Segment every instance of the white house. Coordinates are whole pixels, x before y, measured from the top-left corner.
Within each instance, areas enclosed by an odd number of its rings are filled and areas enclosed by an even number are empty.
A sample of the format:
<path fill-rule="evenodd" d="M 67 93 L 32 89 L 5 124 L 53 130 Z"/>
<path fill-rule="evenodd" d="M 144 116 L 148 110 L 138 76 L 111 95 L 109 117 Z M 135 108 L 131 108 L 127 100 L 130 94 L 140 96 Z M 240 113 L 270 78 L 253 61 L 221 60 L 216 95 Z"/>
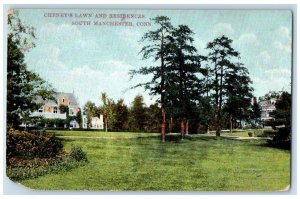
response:
<path fill-rule="evenodd" d="M 261 120 L 264 121 L 272 120 L 272 116 L 269 114 L 271 113 L 276 109 L 275 104 L 275 100 L 270 100 L 268 101 L 262 101 L 259 103 L 261 108 Z"/>
<path fill-rule="evenodd" d="M 92 117 L 91 119 L 91 123 L 89 127 L 91 129 L 104 129 L 104 126 L 103 115 L 100 115 L 100 117 Z M 82 128 L 87 129 L 88 127 L 88 120 L 86 115 L 83 115 L 82 118 Z"/>

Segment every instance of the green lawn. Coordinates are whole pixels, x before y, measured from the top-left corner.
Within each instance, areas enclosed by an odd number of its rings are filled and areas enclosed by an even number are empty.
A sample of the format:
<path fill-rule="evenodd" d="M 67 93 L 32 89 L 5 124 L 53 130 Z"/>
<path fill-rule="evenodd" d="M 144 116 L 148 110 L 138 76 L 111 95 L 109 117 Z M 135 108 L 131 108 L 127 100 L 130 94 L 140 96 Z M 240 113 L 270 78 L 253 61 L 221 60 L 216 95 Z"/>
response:
<path fill-rule="evenodd" d="M 89 163 L 84 166 L 76 168 L 67 172 L 63 172 L 56 174 L 50 174 L 34 179 L 18 181 L 31 189 L 50 190 L 146 190 L 157 191 L 161 190 L 168 191 L 270 191 L 281 190 L 287 187 L 290 182 L 290 151 L 288 151 L 267 147 L 263 145 L 264 141 L 258 140 L 250 140 L 244 141 L 225 139 L 227 138 L 203 137 L 193 138 L 182 141 L 169 136 L 167 142 L 162 144 L 158 138 L 149 137 L 132 139 L 94 139 L 72 138 L 64 138 L 65 151 L 69 151 L 73 145 L 81 146 L 88 156 Z"/>
<path fill-rule="evenodd" d="M 226 132 L 222 132 L 221 135 L 224 136 L 230 136 L 245 137 L 249 137 L 248 133 L 250 132 L 254 133 L 254 137 L 261 136 L 263 135 L 263 130 L 259 129 L 255 130 L 250 129 L 252 130 L 238 131 Z"/>

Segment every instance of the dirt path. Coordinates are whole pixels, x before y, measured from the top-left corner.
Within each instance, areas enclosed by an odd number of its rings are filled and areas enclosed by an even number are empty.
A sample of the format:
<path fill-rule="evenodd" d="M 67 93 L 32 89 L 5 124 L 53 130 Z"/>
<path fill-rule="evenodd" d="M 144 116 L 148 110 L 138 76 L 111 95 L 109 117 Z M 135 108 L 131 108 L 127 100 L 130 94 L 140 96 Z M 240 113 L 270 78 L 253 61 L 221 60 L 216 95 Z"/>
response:
<path fill-rule="evenodd" d="M 64 138 L 76 138 L 91 139 L 129 139 L 142 138 L 157 137 L 159 136 L 132 136 L 120 137 L 114 136 L 116 137 L 106 136 L 57 136 L 55 137 Z"/>

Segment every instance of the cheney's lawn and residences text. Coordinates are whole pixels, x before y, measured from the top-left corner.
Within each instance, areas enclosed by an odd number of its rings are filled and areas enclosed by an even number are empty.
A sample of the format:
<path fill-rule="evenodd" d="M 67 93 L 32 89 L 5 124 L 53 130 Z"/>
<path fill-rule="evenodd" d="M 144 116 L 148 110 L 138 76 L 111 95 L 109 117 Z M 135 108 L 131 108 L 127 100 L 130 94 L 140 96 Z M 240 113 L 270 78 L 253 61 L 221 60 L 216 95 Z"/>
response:
<path fill-rule="evenodd" d="M 44 17 L 49 18 L 72 18 L 77 19 L 71 22 L 71 25 L 86 26 L 151 26 L 151 22 L 144 19 L 146 18 L 144 14 L 120 14 L 110 13 L 112 14 L 99 13 L 93 14 L 95 13 L 44 13 Z M 130 21 L 125 21 L 127 20 L 132 20 Z"/>

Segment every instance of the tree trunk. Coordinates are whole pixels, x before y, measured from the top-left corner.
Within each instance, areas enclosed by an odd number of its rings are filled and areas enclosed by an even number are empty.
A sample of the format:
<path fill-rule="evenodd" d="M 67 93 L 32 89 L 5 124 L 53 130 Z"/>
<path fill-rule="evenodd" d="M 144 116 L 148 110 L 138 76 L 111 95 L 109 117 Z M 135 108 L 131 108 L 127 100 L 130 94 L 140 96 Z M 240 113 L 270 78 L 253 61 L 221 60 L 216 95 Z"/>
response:
<path fill-rule="evenodd" d="M 172 133 L 173 123 L 173 118 L 171 116 L 169 126 L 169 133 Z"/>
<path fill-rule="evenodd" d="M 164 80 L 165 82 L 164 73 L 165 73 L 164 70 L 165 65 L 164 64 L 164 60 L 163 53 L 162 53 L 161 54 L 160 56 L 161 62 L 161 75 L 160 73 L 161 79 L 160 91 L 161 97 L 161 109 L 162 119 L 161 130 L 162 142 L 165 142 L 165 129 L 166 123 L 164 102 L 165 102 L 165 89 Z M 164 38 L 164 33 L 162 30 L 161 35 L 161 44 L 160 49 L 161 47 L 161 52 L 162 52 L 163 52 Z"/>
<path fill-rule="evenodd" d="M 189 130 L 189 121 L 187 119 L 186 124 L 186 130 L 185 132 L 188 136 Z"/>
<path fill-rule="evenodd" d="M 163 107 L 161 109 L 162 116 L 162 120 L 161 129 L 162 142 L 165 142 L 165 124 L 166 126 L 165 111 Z"/>
<path fill-rule="evenodd" d="M 108 132 L 108 119 L 106 117 L 105 122 L 105 131 Z"/>
<path fill-rule="evenodd" d="M 232 115 L 230 115 L 230 120 L 229 118 L 230 126 L 230 131 L 232 134 L 232 126 L 233 128 L 232 119 Z"/>
<path fill-rule="evenodd" d="M 183 141 L 184 137 L 184 120 L 185 119 L 181 118 L 181 138 Z"/>
<path fill-rule="evenodd" d="M 209 134 L 210 128 L 210 124 L 207 124 L 206 133 L 207 134 Z"/>
<path fill-rule="evenodd" d="M 220 127 L 221 129 L 220 124 L 220 119 L 218 115 L 216 123 L 216 136 L 220 136 L 221 131 Z"/>

